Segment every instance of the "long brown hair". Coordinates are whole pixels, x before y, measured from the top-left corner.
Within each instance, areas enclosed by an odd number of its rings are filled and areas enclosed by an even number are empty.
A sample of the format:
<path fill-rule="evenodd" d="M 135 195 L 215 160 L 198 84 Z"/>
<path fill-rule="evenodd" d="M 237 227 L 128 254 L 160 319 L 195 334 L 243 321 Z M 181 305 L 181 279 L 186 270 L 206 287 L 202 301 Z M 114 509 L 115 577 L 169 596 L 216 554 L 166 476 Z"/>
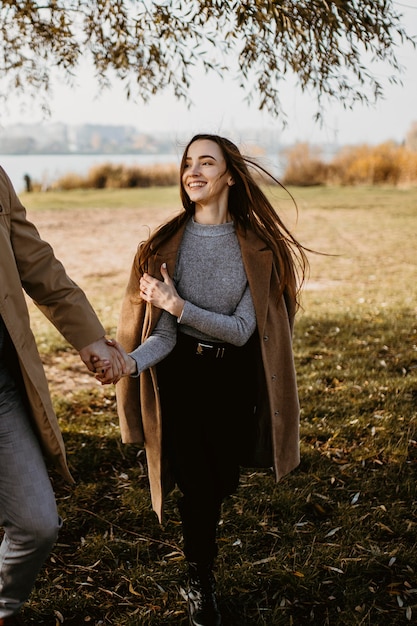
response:
<path fill-rule="evenodd" d="M 234 185 L 230 187 L 228 199 L 228 210 L 237 228 L 243 232 L 253 230 L 273 252 L 281 283 L 280 297 L 283 293 L 299 304 L 299 292 L 306 277 L 309 265 L 306 253 L 307 249 L 298 242 L 285 225 L 251 173 L 249 168 L 253 168 L 283 188 L 297 205 L 291 194 L 273 175 L 251 158 L 242 154 L 234 143 L 227 139 L 217 135 L 207 134 L 196 134 L 185 147 L 180 166 L 180 195 L 184 211 L 166 223 L 160 226 L 141 247 L 138 256 L 138 272 L 143 273 L 146 269 L 148 260 L 163 243 L 174 235 L 183 224 L 194 215 L 195 206 L 187 194 L 182 181 L 188 150 L 191 144 L 199 140 L 209 140 L 218 144 L 224 156 L 227 168 L 234 181 Z"/>

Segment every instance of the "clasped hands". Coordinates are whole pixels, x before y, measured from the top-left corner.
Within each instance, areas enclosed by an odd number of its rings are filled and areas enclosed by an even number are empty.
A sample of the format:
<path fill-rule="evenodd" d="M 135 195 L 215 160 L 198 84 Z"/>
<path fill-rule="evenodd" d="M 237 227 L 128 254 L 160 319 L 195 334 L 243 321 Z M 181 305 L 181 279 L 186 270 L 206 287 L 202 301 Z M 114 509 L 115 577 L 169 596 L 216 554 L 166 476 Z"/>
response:
<path fill-rule="evenodd" d="M 103 384 L 114 384 L 118 382 L 122 376 L 132 375 L 132 365 L 129 361 L 133 361 L 136 370 L 136 365 L 134 361 L 115 340 L 103 337 L 85 347 L 79 351 L 80 357 L 90 371 L 96 374 L 96 379 Z"/>
<path fill-rule="evenodd" d="M 130 376 L 137 373 L 137 363 L 116 340 L 103 338 L 80 351 L 80 356 L 90 371 L 95 372 L 97 380 L 102 384 L 115 384 L 124 376 Z M 169 276 L 165 262 L 160 268 L 163 281 L 159 280 L 146 273 L 140 278 L 140 295 L 143 300 L 157 307 L 165 310 L 178 318 L 182 312 L 185 302 L 178 294 L 173 281 Z"/>

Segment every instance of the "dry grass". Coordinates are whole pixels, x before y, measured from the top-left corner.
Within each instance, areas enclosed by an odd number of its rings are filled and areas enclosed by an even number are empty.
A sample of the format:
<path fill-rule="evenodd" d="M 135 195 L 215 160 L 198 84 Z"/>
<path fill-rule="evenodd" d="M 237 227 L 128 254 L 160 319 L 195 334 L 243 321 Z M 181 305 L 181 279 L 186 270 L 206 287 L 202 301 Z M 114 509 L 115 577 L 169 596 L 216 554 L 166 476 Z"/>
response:
<path fill-rule="evenodd" d="M 333 625 L 364 625 L 381 626 L 414 623 L 417 615 L 416 382 L 417 354 L 416 190 L 322 188 L 293 190 L 300 209 L 297 225 L 291 205 L 276 188 L 270 191 L 286 220 L 306 245 L 336 256 L 311 255 L 312 267 L 296 328 L 294 343 L 301 401 L 302 465 L 276 487 L 269 471 L 243 471 L 241 489 L 225 504 L 220 532 L 220 552 L 217 570 L 220 602 L 225 626 Z M 73 367 L 74 355 L 36 313 L 32 313 L 76 483 L 72 488 L 53 478 L 60 510 L 66 524 L 23 614 L 31 625 L 81 624 L 122 626 L 186 624 L 186 609 L 180 591 L 185 575 L 179 520 L 174 496 L 169 500 L 166 523 L 161 529 L 151 511 L 144 458 L 139 448 L 120 445 L 113 389 L 89 385 Z M 51 219 L 53 211 L 37 209 L 35 217 L 72 274 L 85 287 L 109 330 L 113 331 L 131 257 L 141 225 L 157 223 L 163 217 L 146 203 L 135 208 L 106 208 L 106 195 L 103 191 L 101 211 L 82 209 L 99 245 L 92 249 L 75 229 L 78 222 L 70 208 L 59 211 L 59 229 Z M 75 381 L 74 389 L 63 391 L 62 378 L 55 377 L 51 362 Z M 99 248 L 107 251 L 107 260 L 88 268 L 86 260 Z"/>
<path fill-rule="evenodd" d="M 121 164 L 114 164 L 110 162 L 92 167 L 88 172 L 86 176 L 81 176 L 73 173 L 69 173 L 55 181 L 51 186 L 51 190 L 99 189 L 146 188 L 156 186 L 171 186 L 177 184 L 179 173 L 179 168 L 175 163 L 169 164 L 157 164 L 146 166 L 128 166 Z"/>
<path fill-rule="evenodd" d="M 315 149 L 308 144 L 302 143 L 296 145 L 286 152 L 287 164 L 283 177 L 285 185 L 300 185 L 304 186 L 330 184 L 351 185 L 379 185 L 383 184 L 394 185 L 417 184 L 417 152 L 394 142 L 387 142 L 376 146 L 364 145 L 343 147 L 328 163 L 322 158 L 320 150 Z"/>

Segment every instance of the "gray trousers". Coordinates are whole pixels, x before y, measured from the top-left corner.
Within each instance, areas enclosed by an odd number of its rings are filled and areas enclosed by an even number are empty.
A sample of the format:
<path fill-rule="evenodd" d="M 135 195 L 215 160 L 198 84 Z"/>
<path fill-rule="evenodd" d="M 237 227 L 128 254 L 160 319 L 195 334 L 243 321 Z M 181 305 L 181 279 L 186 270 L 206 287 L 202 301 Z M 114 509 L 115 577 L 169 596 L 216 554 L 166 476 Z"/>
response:
<path fill-rule="evenodd" d="M 2 394 L 0 389 L 0 525 L 5 529 L 0 549 L 0 619 L 17 613 L 31 592 L 40 569 L 55 543 L 61 523 L 57 510 L 55 498 L 38 441 L 31 427 L 27 411 L 18 393 Z"/>

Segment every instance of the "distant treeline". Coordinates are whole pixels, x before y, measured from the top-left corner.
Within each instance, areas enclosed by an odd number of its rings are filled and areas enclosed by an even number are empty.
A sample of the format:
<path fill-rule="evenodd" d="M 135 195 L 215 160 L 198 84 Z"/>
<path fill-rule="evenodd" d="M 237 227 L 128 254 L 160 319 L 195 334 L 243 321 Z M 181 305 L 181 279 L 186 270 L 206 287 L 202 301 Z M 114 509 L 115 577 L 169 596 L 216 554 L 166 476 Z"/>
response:
<path fill-rule="evenodd" d="M 413 184 L 417 183 L 417 152 L 392 142 L 387 142 L 376 146 L 362 145 L 342 148 L 330 161 L 322 158 L 320 148 L 311 147 L 308 143 L 300 143 L 285 152 L 286 164 L 281 181 L 284 185 L 303 186 L 334 185 L 378 185 L 385 184 L 394 185 Z M 91 168 L 85 177 L 74 173 L 69 173 L 52 183 L 48 188 L 55 190 L 121 188 L 128 188 L 177 185 L 179 181 L 179 170 L 176 164 L 157 164 L 149 166 L 128 166 L 121 164 L 104 163 Z M 41 185 L 36 181 L 26 180 L 27 190 L 41 190 Z"/>

